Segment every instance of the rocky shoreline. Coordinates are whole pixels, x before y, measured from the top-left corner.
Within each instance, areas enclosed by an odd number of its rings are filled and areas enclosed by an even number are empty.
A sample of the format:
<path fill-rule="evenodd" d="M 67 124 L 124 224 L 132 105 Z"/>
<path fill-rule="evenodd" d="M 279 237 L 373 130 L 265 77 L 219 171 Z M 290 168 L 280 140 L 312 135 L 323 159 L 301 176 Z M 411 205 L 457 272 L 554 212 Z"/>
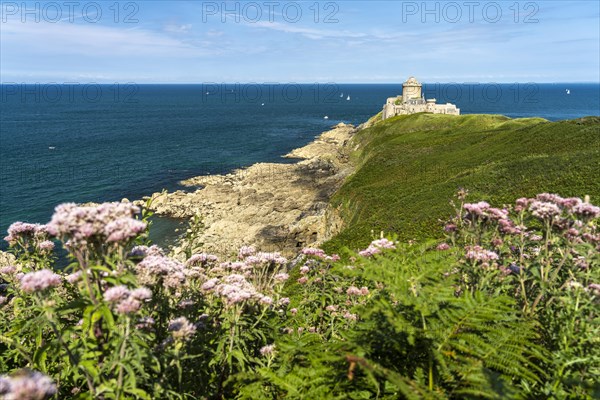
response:
<path fill-rule="evenodd" d="M 260 163 L 222 175 L 199 176 L 181 182 L 185 187 L 202 187 L 191 192 L 156 193 L 135 202 L 142 205 L 152 198 L 150 209 L 160 215 L 178 218 L 192 218 L 197 215 L 201 217 L 204 226 L 199 235 L 191 239 L 184 239 L 172 250 L 175 256 L 193 247 L 224 257 L 234 254 L 241 246 L 252 245 L 263 251 L 277 251 L 286 256 L 294 256 L 302 247 L 319 245 L 340 231 L 343 224 L 336 210 L 329 207 L 329 199 L 341 185 L 346 177 L 355 170 L 349 159 L 349 141 L 360 128 L 341 123 L 331 130 L 324 132 L 308 145 L 294 150 L 284 157 L 300 160 L 294 163 Z"/>

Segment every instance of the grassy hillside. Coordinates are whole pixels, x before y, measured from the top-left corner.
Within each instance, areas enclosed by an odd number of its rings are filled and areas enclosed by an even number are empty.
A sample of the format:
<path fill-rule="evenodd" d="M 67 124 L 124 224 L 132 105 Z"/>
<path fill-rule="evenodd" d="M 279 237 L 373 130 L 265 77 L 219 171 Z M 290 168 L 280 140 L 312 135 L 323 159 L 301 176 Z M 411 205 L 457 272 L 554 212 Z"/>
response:
<path fill-rule="evenodd" d="M 392 118 L 360 131 L 353 140 L 356 147 L 352 156 L 358 165 L 357 172 L 348 179 L 331 201 L 337 207 L 346 223 L 346 229 L 325 245 L 326 250 L 338 249 L 343 245 L 352 248 L 362 247 L 368 244 L 372 231 L 398 234 L 401 240 L 418 239 L 441 236 L 440 220 L 448 217 L 452 210 L 448 202 L 460 186 L 468 189 L 472 200 L 486 200 L 493 204 L 511 203 L 518 197 L 531 196 L 541 192 L 555 192 L 565 196 L 591 196 L 593 201 L 600 201 L 600 117 L 590 117 L 571 121 L 551 122 L 538 118 L 512 119 L 497 115 L 474 115 L 452 116 L 425 114 L 416 114 Z"/>

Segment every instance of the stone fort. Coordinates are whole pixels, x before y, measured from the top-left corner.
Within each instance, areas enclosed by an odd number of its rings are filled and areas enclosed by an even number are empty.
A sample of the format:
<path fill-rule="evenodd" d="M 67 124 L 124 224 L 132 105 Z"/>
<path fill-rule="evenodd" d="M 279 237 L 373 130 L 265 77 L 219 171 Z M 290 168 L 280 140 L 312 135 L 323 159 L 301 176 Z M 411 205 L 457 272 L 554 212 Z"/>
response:
<path fill-rule="evenodd" d="M 383 107 L 382 118 L 384 120 L 399 115 L 404 115 L 418 113 L 422 112 L 438 114 L 460 115 L 460 110 L 455 105 L 450 103 L 442 104 L 436 104 L 436 99 L 425 99 L 422 93 L 422 84 L 417 81 L 414 77 L 409 77 L 407 81 L 403 83 L 403 90 L 401 96 L 392 97 L 387 99 L 386 103 Z"/>

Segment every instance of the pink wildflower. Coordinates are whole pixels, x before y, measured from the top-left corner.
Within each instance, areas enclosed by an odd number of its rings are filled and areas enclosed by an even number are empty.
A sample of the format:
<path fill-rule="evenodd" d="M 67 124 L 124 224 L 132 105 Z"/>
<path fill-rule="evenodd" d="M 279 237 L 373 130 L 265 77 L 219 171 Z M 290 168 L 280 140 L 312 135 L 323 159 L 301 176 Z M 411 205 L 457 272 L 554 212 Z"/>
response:
<path fill-rule="evenodd" d="M 105 301 L 111 303 L 115 303 L 120 301 L 126 298 L 130 295 L 130 291 L 127 287 L 123 285 L 118 285 L 120 286 L 115 286 L 110 288 L 105 291 L 103 297 Z"/>
<path fill-rule="evenodd" d="M 396 247 L 394 243 L 386 238 L 376 240 L 372 241 L 370 245 L 365 250 L 359 251 L 359 255 L 366 257 L 370 257 L 377 254 L 381 253 L 382 249 L 395 249 Z"/>
<path fill-rule="evenodd" d="M 61 282 L 61 277 L 48 269 L 44 269 L 39 271 L 29 273 L 24 275 L 20 280 L 21 288 L 24 292 L 28 293 L 32 293 L 36 291 L 42 291 L 49 288 L 59 286 Z"/>
<path fill-rule="evenodd" d="M 582 218 L 588 218 L 592 219 L 600 216 L 600 207 L 595 206 L 589 203 L 582 203 L 573 207 L 573 212 L 578 216 Z"/>
<path fill-rule="evenodd" d="M 448 232 L 455 232 L 457 230 L 457 226 L 456 225 L 451 223 L 452 224 L 446 224 L 444 228 L 445 231 Z"/>
<path fill-rule="evenodd" d="M 146 229 L 146 223 L 130 217 L 123 217 L 108 223 L 105 227 L 103 232 L 106 237 L 106 242 L 123 242 L 131 239 L 137 236 Z"/>
<path fill-rule="evenodd" d="M 300 268 L 300 273 L 303 275 L 307 274 L 310 270 L 310 267 L 306 265 L 305 265 Z"/>
<path fill-rule="evenodd" d="M 119 241 L 131 238 L 145 228 L 145 223 L 132 218 L 139 212 L 139 208 L 129 203 L 106 203 L 96 206 L 79 206 L 73 203 L 66 203 L 57 206 L 51 220 L 46 226 L 48 233 L 69 241 L 69 247 L 74 248 L 85 245 L 90 240 L 100 240 Z"/>
<path fill-rule="evenodd" d="M 196 331 L 196 327 L 192 324 L 184 317 L 179 317 L 169 322 L 168 329 L 172 335 L 175 339 L 186 340 L 190 339 L 194 335 Z"/>
<path fill-rule="evenodd" d="M 41 229 L 42 225 L 23 222 L 19 221 L 10 225 L 7 231 L 8 235 L 3 239 L 11 244 L 22 238 L 30 238 L 34 236 L 36 232 L 37 232 Z"/>
<path fill-rule="evenodd" d="M 308 278 L 304 276 L 304 277 L 299 278 L 297 281 L 299 284 L 306 284 L 308 282 Z"/>
<path fill-rule="evenodd" d="M 290 299 L 288 297 L 284 297 L 279 300 L 279 305 L 282 306 L 286 306 L 290 304 Z"/>
<path fill-rule="evenodd" d="M 130 296 L 138 300 L 147 300 L 152 298 L 152 291 L 149 289 L 145 287 L 139 287 L 130 292 Z"/>
<path fill-rule="evenodd" d="M 239 259 L 244 259 L 255 254 L 256 254 L 256 249 L 252 246 L 242 246 L 239 250 L 238 255 Z"/>
<path fill-rule="evenodd" d="M 134 298 L 130 296 L 119 303 L 116 308 L 116 312 L 120 314 L 131 314 L 137 312 L 141 307 L 141 305 L 140 301 L 139 301 Z"/>
<path fill-rule="evenodd" d="M 297 308 L 292 308 L 291 310 L 290 308 L 290 312 L 292 315 L 296 315 L 298 311 Z"/>
<path fill-rule="evenodd" d="M 284 282 L 288 280 L 289 278 L 289 274 L 285 273 L 277 273 L 279 274 L 275 274 L 273 278 L 276 282 Z"/>
<path fill-rule="evenodd" d="M 331 256 L 326 256 L 324 260 L 331 261 L 335 262 L 340 260 L 341 258 L 338 254 L 334 254 Z"/>
<path fill-rule="evenodd" d="M 272 345 L 267 345 L 261 348 L 260 350 L 260 354 L 264 356 L 273 355 L 275 352 L 275 344 L 270 344 Z"/>
<path fill-rule="evenodd" d="M 205 253 L 198 253 L 200 254 L 195 254 L 190 257 L 191 258 L 186 261 L 186 265 L 196 265 L 200 264 L 203 265 L 207 263 L 216 262 L 218 261 L 218 257 L 214 255 Z"/>
<path fill-rule="evenodd" d="M 587 290 L 592 292 L 595 296 L 600 296 L 600 284 L 594 283 L 592 283 L 588 285 Z"/>
<path fill-rule="evenodd" d="M 344 318 L 350 321 L 356 321 L 357 319 L 357 315 L 349 312 L 347 312 L 343 315 L 343 319 Z"/>
<path fill-rule="evenodd" d="M 7 266 L 0 268 L 0 274 L 3 275 L 10 275 L 14 274 L 17 270 L 17 269 L 15 266 L 11 265 L 8 266 Z"/>
<path fill-rule="evenodd" d="M 469 214 L 474 216 L 483 217 L 485 216 L 485 211 L 490 207 L 489 203 L 485 202 L 486 201 L 480 201 L 482 202 L 474 203 L 466 203 L 462 206 L 467 212 Z"/>
<path fill-rule="evenodd" d="M 493 238 L 491 242 L 494 247 L 500 247 L 504 243 L 502 239 L 500 238 Z"/>
<path fill-rule="evenodd" d="M 539 201 L 545 202 L 549 202 L 553 203 L 557 205 L 562 205 L 565 199 L 564 199 L 560 196 L 556 194 L 545 193 L 541 193 L 541 194 L 536 195 L 535 199 Z"/>
<path fill-rule="evenodd" d="M 351 286 L 346 290 L 347 295 L 352 296 L 357 296 L 361 295 L 361 293 L 360 289 L 355 286 Z"/>
<path fill-rule="evenodd" d="M 0 397 L 10 400 L 43 400 L 49 398 L 57 393 L 57 387 L 49 377 L 37 371 L 27 371 L 25 374 L 9 377 L 5 375 L 0 375 Z"/>
<path fill-rule="evenodd" d="M 137 330 L 138 329 L 149 329 L 153 327 L 155 323 L 155 319 L 149 316 L 148 316 L 141 318 L 136 325 Z"/>
<path fill-rule="evenodd" d="M 301 253 L 304 255 L 312 256 L 315 257 L 319 258 L 323 258 L 327 255 L 326 254 L 322 249 L 314 248 L 304 248 Z"/>
<path fill-rule="evenodd" d="M 178 304 L 178 308 L 183 309 L 193 306 L 195 304 L 193 300 L 187 299 L 188 300 L 183 300 Z"/>
<path fill-rule="evenodd" d="M 55 248 L 55 244 L 51 241 L 50 240 L 46 240 L 37 244 L 37 248 L 42 252 L 50 252 Z"/>
<path fill-rule="evenodd" d="M 524 197 L 516 200 L 516 202 L 515 211 L 520 212 L 526 209 L 529 203 L 529 199 L 528 199 Z"/>
<path fill-rule="evenodd" d="M 256 256 L 260 263 L 268 263 L 283 264 L 287 263 L 287 259 L 284 257 L 278 252 L 270 253 L 264 252 L 260 252 L 256 254 Z"/>
<path fill-rule="evenodd" d="M 560 208 L 553 202 L 544 202 L 535 200 L 530 204 L 529 209 L 535 217 L 542 219 L 551 219 L 556 216 L 561 214 Z"/>
<path fill-rule="evenodd" d="M 518 234 L 522 233 L 520 229 L 516 227 L 513 221 L 507 218 L 508 219 L 502 219 L 498 221 L 498 224 L 501 232 L 511 235 Z"/>
<path fill-rule="evenodd" d="M 183 265 L 177 261 L 172 259 L 168 257 L 157 255 L 149 255 L 143 259 L 140 263 L 136 265 L 136 270 L 140 273 L 146 273 L 152 275 L 166 275 L 170 273 L 175 271 L 179 271 L 183 270 Z"/>
<path fill-rule="evenodd" d="M 377 254 L 381 253 L 381 250 L 378 248 L 371 245 L 369 245 L 366 250 L 359 251 L 358 255 L 365 257 L 370 257 Z"/>
<path fill-rule="evenodd" d="M 564 200 L 561 203 L 562 206 L 568 210 L 571 210 L 576 206 L 582 203 L 582 201 L 580 198 L 573 197 L 571 198 L 562 199 Z"/>
<path fill-rule="evenodd" d="M 486 250 L 478 246 L 467 247 L 466 259 L 478 262 L 486 262 L 499 259 L 499 257 L 495 252 Z"/>
<path fill-rule="evenodd" d="M 212 278 L 204 283 L 201 287 L 202 290 L 207 291 L 213 290 L 219 282 L 219 279 L 215 278 Z"/>
<path fill-rule="evenodd" d="M 444 251 L 450 249 L 450 246 L 446 243 L 440 243 L 436 248 L 436 250 L 440 251 Z"/>
<path fill-rule="evenodd" d="M 74 284 L 78 282 L 81 279 L 82 273 L 81 271 L 77 271 L 66 276 L 65 278 L 70 284 Z"/>
<path fill-rule="evenodd" d="M 394 249 L 396 248 L 394 242 L 391 241 L 385 238 L 375 240 L 371 242 L 371 245 L 377 247 L 377 248 L 388 249 Z"/>

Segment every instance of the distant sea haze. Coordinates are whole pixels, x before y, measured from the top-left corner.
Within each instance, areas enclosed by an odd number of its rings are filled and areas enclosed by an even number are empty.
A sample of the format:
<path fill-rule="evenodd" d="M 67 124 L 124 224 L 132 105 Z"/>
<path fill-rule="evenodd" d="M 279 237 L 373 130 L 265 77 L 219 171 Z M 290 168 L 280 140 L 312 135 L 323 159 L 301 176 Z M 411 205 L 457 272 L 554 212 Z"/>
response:
<path fill-rule="evenodd" d="M 381 110 L 386 98 L 401 94 L 401 84 L 306 84 L 257 85 L 253 84 L 155 85 L 116 84 L 112 85 L 38 85 L 2 84 L 0 88 L 0 228 L 3 234 L 11 222 L 18 220 L 44 223 L 48 221 L 56 204 L 64 202 L 97 202 L 139 198 L 165 188 L 171 190 L 177 189 L 179 180 L 202 174 L 219 173 L 258 162 L 284 161 L 279 157 L 309 142 L 319 133 L 340 122 L 360 124 Z M 511 117 L 542 117 L 553 121 L 600 114 L 600 84 L 562 83 L 552 84 L 425 84 L 423 92 L 427 98 L 436 98 L 439 103 L 452 102 L 460 108 L 462 114 L 483 113 L 502 114 Z"/>

